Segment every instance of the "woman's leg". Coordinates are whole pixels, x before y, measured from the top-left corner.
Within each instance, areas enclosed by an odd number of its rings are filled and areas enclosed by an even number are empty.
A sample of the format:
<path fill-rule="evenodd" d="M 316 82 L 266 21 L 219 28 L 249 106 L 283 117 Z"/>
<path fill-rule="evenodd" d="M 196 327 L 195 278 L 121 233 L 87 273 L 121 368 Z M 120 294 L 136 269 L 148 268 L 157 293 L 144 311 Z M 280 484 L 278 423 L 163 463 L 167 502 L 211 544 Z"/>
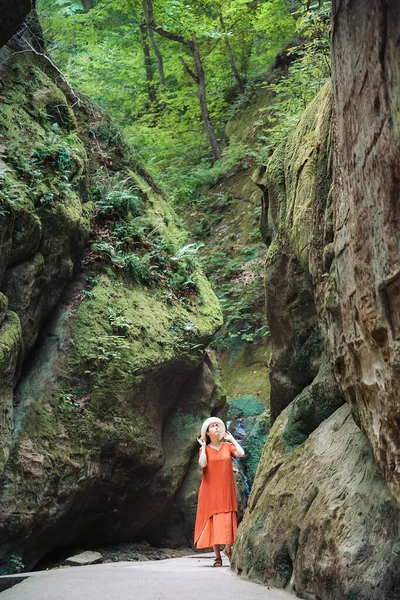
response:
<path fill-rule="evenodd" d="M 231 544 L 225 544 L 224 552 L 227 557 L 228 557 L 229 561 L 231 560 L 231 552 L 232 554 Z"/>
<path fill-rule="evenodd" d="M 214 566 L 222 566 L 222 560 L 220 550 L 220 545 L 214 545 L 213 547 L 216 557 L 214 564 Z"/>

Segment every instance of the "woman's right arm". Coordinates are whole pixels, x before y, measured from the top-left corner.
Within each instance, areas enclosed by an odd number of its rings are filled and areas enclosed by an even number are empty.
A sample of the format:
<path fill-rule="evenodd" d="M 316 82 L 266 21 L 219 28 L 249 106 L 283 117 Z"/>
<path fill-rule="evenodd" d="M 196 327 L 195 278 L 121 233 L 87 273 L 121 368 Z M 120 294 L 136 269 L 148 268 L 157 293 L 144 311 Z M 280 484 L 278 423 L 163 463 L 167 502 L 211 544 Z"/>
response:
<path fill-rule="evenodd" d="M 198 462 L 201 468 L 205 468 L 207 465 L 206 445 L 206 442 L 201 438 L 199 438 L 198 441 L 201 446 L 201 449 L 199 458 Z"/>

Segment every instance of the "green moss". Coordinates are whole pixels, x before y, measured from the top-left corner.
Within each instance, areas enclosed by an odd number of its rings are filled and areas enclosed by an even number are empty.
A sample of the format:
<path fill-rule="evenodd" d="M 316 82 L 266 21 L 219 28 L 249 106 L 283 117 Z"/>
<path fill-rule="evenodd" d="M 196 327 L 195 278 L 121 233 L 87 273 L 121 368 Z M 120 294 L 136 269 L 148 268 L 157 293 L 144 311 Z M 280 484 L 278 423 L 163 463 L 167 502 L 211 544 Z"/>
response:
<path fill-rule="evenodd" d="M 72 333 L 73 349 L 70 365 L 84 365 L 89 374 L 103 373 L 110 377 L 110 369 L 115 369 L 117 389 L 124 387 L 133 374 L 146 371 L 149 367 L 162 364 L 182 354 L 201 343 L 204 336 L 211 336 L 213 329 L 220 319 L 218 305 L 211 294 L 209 301 L 206 294 L 209 289 L 202 281 L 199 288 L 206 293 L 202 298 L 204 303 L 197 306 L 192 306 L 189 314 L 180 303 L 169 305 L 165 303 L 162 290 L 147 290 L 139 285 L 120 280 L 110 269 L 107 274 L 100 275 L 91 293 L 91 299 L 85 299 L 78 307 Z M 130 325 L 124 336 L 114 334 L 110 316 L 110 309 L 122 315 Z M 186 335 L 189 347 L 183 348 L 181 342 Z M 121 377 L 121 372 L 125 372 L 125 377 Z"/>
<path fill-rule="evenodd" d="M 252 569 L 255 575 L 261 577 L 261 579 L 264 575 L 267 568 L 270 567 L 271 562 L 267 555 L 262 553 L 258 553 L 256 557 L 253 560 L 252 565 Z"/>
<path fill-rule="evenodd" d="M 270 198 L 274 205 L 276 204 L 278 209 L 277 216 L 273 218 L 271 212 L 271 206 L 269 211 L 268 218 L 269 224 L 274 226 L 275 230 L 275 235 L 285 230 L 287 211 L 287 195 L 285 173 L 286 149 L 286 142 L 279 145 L 268 162 L 265 182 L 268 187 Z"/>
<path fill-rule="evenodd" d="M 257 416 L 265 410 L 265 404 L 250 395 L 248 395 L 235 398 L 228 398 L 229 410 L 229 417 L 235 420 L 239 418 L 244 418 L 253 416 Z"/>
<path fill-rule="evenodd" d="M 2 322 L 3 321 L 7 311 L 8 305 L 8 300 L 6 296 L 2 293 L 0 291 L 0 326 Z"/>
<path fill-rule="evenodd" d="M 273 100 L 273 93 L 264 86 L 259 86 L 255 85 L 254 89 L 247 93 L 251 94 L 246 107 L 240 106 L 234 117 L 229 120 L 226 127 L 226 133 L 230 140 L 231 144 L 245 141 L 250 145 L 258 143 L 258 137 L 262 127 L 265 127 L 266 115 L 265 107 L 270 105 Z M 270 78 L 277 77 L 277 73 L 271 73 Z M 246 97 L 245 93 L 242 103 Z"/>
<path fill-rule="evenodd" d="M 156 193 L 149 183 L 145 181 L 143 177 L 129 169 L 130 175 L 146 198 L 146 202 L 147 210 L 153 226 L 165 240 L 177 249 L 184 245 L 186 238 L 186 234 L 183 229 L 178 226 L 176 216 L 160 193 Z"/>
<path fill-rule="evenodd" d="M 270 245 L 269 245 L 267 254 L 266 259 L 266 268 L 267 268 L 277 260 L 280 255 L 282 250 L 282 246 L 281 241 L 278 235 L 272 239 L 272 241 Z"/>
<path fill-rule="evenodd" d="M 321 165 L 319 161 L 326 162 L 327 157 L 319 148 L 325 148 L 329 141 L 330 128 L 325 126 L 326 121 L 330 122 L 332 99 L 331 82 L 329 81 L 321 90 L 316 97 L 307 107 L 296 129 L 288 139 L 286 146 L 285 177 L 287 204 L 287 212 L 285 220 L 285 228 L 288 233 L 292 249 L 304 270 L 308 272 L 309 249 L 312 229 L 312 205 L 316 194 L 326 194 L 331 182 L 331 175 L 328 163 Z"/>
<path fill-rule="evenodd" d="M 211 342 L 211 338 L 223 323 L 221 308 L 216 296 L 209 282 L 204 275 L 198 272 L 196 275 L 196 280 L 199 296 L 196 306 L 190 312 L 194 324 L 198 329 L 202 338 L 206 338 Z"/>
<path fill-rule="evenodd" d="M 89 298 L 84 299 L 77 308 L 71 333 L 72 341 L 68 364 L 73 374 L 86 373 L 88 387 L 91 391 L 90 410 L 94 418 L 103 422 L 131 415 L 123 423 L 127 435 L 132 438 L 145 429 L 143 417 L 133 416 L 129 391 L 139 386 L 147 372 L 153 371 L 178 359 L 183 359 L 195 362 L 221 319 L 218 303 L 204 279 L 200 278 L 198 304 L 192 304 L 189 311 L 180 303 L 166 304 L 161 288 L 148 290 L 139 285 L 122 280 L 111 269 L 106 273 L 99 275 Z M 88 420 L 69 414 L 69 421 L 76 423 L 75 430 L 84 435 L 83 429 L 94 426 Z M 124 332 L 115 333 L 115 313 L 124 321 Z M 100 436 L 99 443 L 105 436 L 100 432 Z"/>
<path fill-rule="evenodd" d="M 265 521 L 264 517 L 258 517 L 247 532 L 246 545 L 246 553 L 245 568 L 245 572 L 248 573 L 253 569 L 255 563 L 256 557 L 256 547 L 259 536 L 261 535 L 264 529 Z M 261 561 L 259 566 L 261 567 Z"/>
<path fill-rule="evenodd" d="M 21 435 L 21 439 L 28 438 L 32 440 L 38 439 L 41 445 L 46 440 L 53 440 L 57 435 L 57 429 L 55 420 L 53 415 L 48 408 L 44 407 L 39 401 L 31 404 L 27 407 L 25 412 L 23 429 Z"/>
<path fill-rule="evenodd" d="M 50 278 L 50 287 L 54 281 L 54 288 L 45 291 L 49 298 L 57 294 L 57 286 L 66 280 L 73 267 L 72 262 L 89 234 L 91 214 L 88 204 L 82 206 L 81 181 L 85 173 L 87 158 L 86 150 L 78 135 L 74 115 L 63 93 L 40 68 L 32 64 L 32 59 L 20 54 L 10 66 L 12 73 L 5 71 L 4 76 L 8 82 L 3 91 L 4 96 L 0 106 L 0 132 L 3 142 L 0 176 L 0 212 L 3 206 L 11 214 L 14 224 L 11 243 L 7 258 L 10 262 L 15 263 L 33 256 L 40 246 L 47 272 L 57 271 L 57 277 Z M 39 312 L 37 318 L 40 322 L 45 316 Z"/>
<path fill-rule="evenodd" d="M 298 446 L 303 443 L 318 426 L 342 405 L 344 401 L 343 396 L 334 382 L 327 366 L 322 364 L 317 377 L 311 385 L 304 389 L 294 401 L 288 416 L 287 422 L 284 430 L 282 433 L 282 439 L 289 453 L 293 451 Z"/>
<path fill-rule="evenodd" d="M 8 311 L 4 320 L 0 328 L 0 369 L 2 363 L 6 364 L 7 360 L 8 362 L 14 353 L 15 354 L 21 341 L 22 334 L 20 321 L 18 315 L 12 311 Z"/>
<path fill-rule="evenodd" d="M 264 407 L 269 405 L 270 384 L 268 374 L 268 369 L 271 353 L 271 349 L 268 343 L 262 342 L 255 344 L 247 344 L 241 347 L 240 351 L 235 355 L 226 352 L 220 353 L 219 360 L 221 379 L 226 390 L 228 396 L 232 398 L 244 396 L 252 396 L 263 403 Z"/>

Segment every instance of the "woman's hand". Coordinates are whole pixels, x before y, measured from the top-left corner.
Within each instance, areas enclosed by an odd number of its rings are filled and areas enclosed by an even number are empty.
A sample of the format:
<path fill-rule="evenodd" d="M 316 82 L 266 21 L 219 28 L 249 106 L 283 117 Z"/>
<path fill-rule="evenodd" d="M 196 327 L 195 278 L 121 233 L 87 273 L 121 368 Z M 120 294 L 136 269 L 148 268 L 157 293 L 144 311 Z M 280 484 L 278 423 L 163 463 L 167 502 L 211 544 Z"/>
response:
<path fill-rule="evenodd" d="M 243 449 L 240 445 L 234 438 L 232 434 L 228 431 L 226 431 L 224 435 L 224 438 L 235 446 L 235 454 L 237 458 L 243 457 L 245 453 Z"/>
<path fill-rule="evenodd" d="M 201 446 L 200 454 L 198 462 L 201 468 L 204 469 L 207 465 L 206 444 L 206 440 L 204 440 L 204 439 L 200 437 L 196 439 Z"/>

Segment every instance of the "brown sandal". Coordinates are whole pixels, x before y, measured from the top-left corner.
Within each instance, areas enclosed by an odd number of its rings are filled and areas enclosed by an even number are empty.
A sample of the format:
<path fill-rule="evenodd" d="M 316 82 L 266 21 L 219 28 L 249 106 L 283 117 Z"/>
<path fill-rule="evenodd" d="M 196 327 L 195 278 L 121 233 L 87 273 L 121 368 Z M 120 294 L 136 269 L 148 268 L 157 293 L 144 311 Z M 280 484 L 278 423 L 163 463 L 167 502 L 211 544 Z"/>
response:
<path fill-rule="evenodd" d="M 213 564 L 213 567 L 222 567 L 222 559 L 220 558 L 216 558 Z"/>

